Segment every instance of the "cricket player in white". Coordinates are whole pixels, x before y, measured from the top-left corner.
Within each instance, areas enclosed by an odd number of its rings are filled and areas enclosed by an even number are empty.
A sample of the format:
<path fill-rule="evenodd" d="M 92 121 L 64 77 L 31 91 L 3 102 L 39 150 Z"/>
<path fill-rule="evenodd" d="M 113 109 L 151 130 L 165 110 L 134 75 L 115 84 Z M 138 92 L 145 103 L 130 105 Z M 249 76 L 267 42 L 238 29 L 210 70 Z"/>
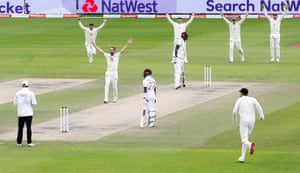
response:
<path fill-rule="evenodd" d="M 222 18 L 223 18 L 228 25 L 229 27 L 230 37 L 229 48 L 229 62 L 232 63 L 234 62 L 234 47 L 235 47 L 239 50 L 241 61 L 244 62 L 245 60 L 244 56 L 244 52 L 242 48 L 241 38 L 240 29 L 242 23 L 244 22 L 248 15 L 248 12 L 244 17 L 243 16 L 241 20 L 237 22 L 236 19 L 237 18 L 232 18 L 232 22 L 231 22 L 225 17 L 223 13 L 221 13 Z"/>
<path fill-rule="evenodd" d="M 28 89 L 29 85 L 29 81 L 24 81 L 20 84 L 22 85 L 22 89 L 17 92 L 14 98 L 14 105 L 17 106 L 18 126 L 18 131 L 16 143 L 17 147 L 23 146 L 22 145 L 24 124 L 26 124 L 27 132 L 27 143 L 29 147 L 33 147 L 35 146 L 32 142 L 32 132 L 31 127 L 33 115 L 33 111 L 32 107 L 37 104 L 36 98 L 34 93 Z"/>
<path fill-rule="evenodd" d="M 144 102 L 145 104 L 143 114 L 141 117 L 140 123 L 140 127 L 143 128 L 144 128 L 145 120 L 146 112 L 148 116 L 148 127 L 152 128 L 156 126 L 156 113 L 155 109 L 156 99 L 156 82 L 154 78 L 152 76 L 152 70 L 150 69 L 145 69 L 144 72 L 143 88 L 144 92 Z"/>
<path fill-rule="evenodd" d="M 85 36 L 85 44 L 87 52 L 89 63 L 92 63 L 94 58 L 95 53 L 96 55 L 96 50 L 94 46 L 91 44 L 94 42 L 96 42 L 96 38 L 99 30 L 103 28 L 107 21 L 108 20 L 104 19 L 102 24 L 98 27 L 94 28 L 94 24 L 93 23 L 89 24 L 89 27 L 85 27 L 81 22 L 80 18 L 78 18 L 78 23 L 81 29 L 82 28 L 84 30 Z"/>
<path fill-rule="evenodd" d="M 240 120 L 240 135 L 242 144 L 241 155 L 238 159 L 239 162 L 243 163 L 245 160 L 247 150 L 249 149 L 250 153 L 251 156 L 254 152 L 255 143 L 249 141 L 249 136 L 250 136 L 255 124 L 256 114 L 256 110 L 258 111 L 260 120 L 264 120 L 264 114 L 261 106 L 258 101 L 254 98 L 248 96 L 248 90 L 247 88 L 243 88 L 239 90 L 240 94 L 240 97 L 236 102 L 234 106 L 233 111 L 232 120 L 233 124 L 236 124 L 237 120 L 237 114 L 239 114 Z"/>
<path fill-rule="evenodd" d="M 273 63 L 276 57 L 276 62 L 279 62 L 280 60 L 280 30 L 281 22 L 284 17 L 286 14 L 288 7 L 286 4 L 284 14 L 282 15 L 273 14 L 273 17 L 269 16 L 263 5 L 264 16 L 265 15 L 269 21 L 270 25 L 270 53 L 271 59 L 269 60 Z"/>
<path fill-rule="evenodd" d="M 173 61 L 174 67 L 174 85 L 175 89 L 177 89 L 181 88 L 180 79 L 182 76 L 182 86 L 185 87 L 185 77 L 183 71 L 184 73 L 184 60 L 186 57 L 186 41 L 188 38 L 188 34 L 187 32 L 183 32 L 180 39 L 177 39 L 176 43 L 176 47 L 174 53 L 174 63 Z"/>
<path fill-rule="evenodd" d="M 107 69 L 105 75 L 105 89 L 104 102 L 105 104 L 108 103 L 109 98 L 108 100 L 109 89 L 110 83 L 112 83 L 113 91 L 113 103 L 115 103 L 118 99 L 118 90 L 117 86 L 118 78 L 118 64 L 121 54 L 123 54 L 128 47 L 133 42 L 132 39 L 129 39 L 127 43 L 120 51 L 121 52 L 116 52 L 115 53 L 116 49 L 115 47 L 110 47 L 110 52 L 108 53 L 105 52 L 93 42 L 93 46 L 102 54 L 103 54 L 106 59 L 107 65 Z"/>
<path fill-rule="evenodd" d="M 172 63 L 174 62 L 174 58 L 175 56 L 174 51 L 175 53 L 176 44 L 177 40 L 180 40 L 181 38 L 181 34 L 184 32 L 186 32 L 187 26 L 191 24 L 193 20 L 195 15 L 193 14 L 195 13 L 192 14 L 190 19 L 186 22 L 184 24 L 181 17 L 177 18 L 177 22 L 174 22 L 171 18 L 169 14 L 167 12 L 167 17 L 168 21 L 172 24 L 174 32 L 174 45 L 173 52 Z M 185 63 L 188 63 L 188 60 L 187 55 L 184 60 Z"/>

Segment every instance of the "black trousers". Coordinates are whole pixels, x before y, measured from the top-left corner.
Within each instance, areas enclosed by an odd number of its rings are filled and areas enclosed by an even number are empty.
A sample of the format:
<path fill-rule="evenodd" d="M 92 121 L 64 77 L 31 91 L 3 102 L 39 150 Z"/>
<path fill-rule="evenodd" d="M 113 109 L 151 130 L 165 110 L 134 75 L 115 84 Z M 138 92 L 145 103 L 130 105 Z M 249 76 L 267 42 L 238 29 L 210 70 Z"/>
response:
<path fill-rule="evenodd" d="M 24 124 L 26 124 L 27 132 L 27 142 L 28 144 L 32 143 L 32 132 L 31 128 L 32 120 L 32 116 L 28 116 L 24 117 L 18 117 L 18 129 L 17 140 L 17 144 L 22 144 L 23 136 L 23 132 Z"/>

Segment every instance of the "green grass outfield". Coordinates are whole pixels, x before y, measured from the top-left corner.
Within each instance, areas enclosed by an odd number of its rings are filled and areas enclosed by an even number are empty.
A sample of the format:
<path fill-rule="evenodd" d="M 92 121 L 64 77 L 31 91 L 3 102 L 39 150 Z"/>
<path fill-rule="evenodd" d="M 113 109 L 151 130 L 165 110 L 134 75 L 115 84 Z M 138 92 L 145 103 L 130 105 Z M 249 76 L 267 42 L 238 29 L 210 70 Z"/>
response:
<path fill-rule="evenodd" d="M 259 172 L 263 173 L 272 172 L 296 173 L 299 169 L 300 152 L 299 148 L 300 140 L 300 95 L 299 56 L 300 48 L 292 47 L 292 44 L 300 42 L 300 19 L 283 19 L 281 31 L 281 61 L 278 65 L 269 63 L 269 25 L 266 19 L 248 19 L 242 26 L 242 41 L 247 63 L 240 63 L 237 53 L 234 64 L 228 64 L 228 28 L 224 20 L 210 19 L 196 19 L 188 28 L 190 35 L 188 43 L 189 64 L 185 66 L 188 80 L 202 80 L 203 64 L 213 64 L 213 81 L 258 82 L 259 84 L 250 89 L 250 95 L 256 96 L 262 104 L 266 114 L 266 121 L 257 123 L 252 137 L 257 143 L 257 150 L 254 156 L 248 157 L 246 164 L 238 164 L 236 160 L 240 153 L 240 142 L 237 128 L 231 125 L 231 109 L 238 94 L 234 93 L 212 101 L 189 108 L 159 119 L 158 128 L 141 130 L 137 128 L 130 129 L 93 142 L 74 143 L 68 142 L 46 142 L 36 141 L 37 148 L 15 148 L 15 141 L 0 141 L 0 172 L 23 172 L 27 173 L 54 172 L 85 172 L 125 173 L 142 172 L 180 173 L 185 172 Z M 59 78 L 97 78 L 97 81 L 75 88 L 38 96 L 39 104 L 36 108 L 35 124 L 57 117 L 57 107 L 63 104 L 69 105 L 74 112 L 101 104 L 103 96 L 103 80 L 106 64 L 103 57 L 98 54 L 94 64 L 88 64 L 84 44 L 84 36 L 75 19 L 0 19 L 0 39 L 0 81 L 30 77 Z M 173 31 L 166 19 L 108 19 L 108 23 L 98 35 L 97 43 L 106 51 L 112 44 L 119 48 L 131 37 L 135 41 L 121 58 L 119 66 L 119 87 L 121 98 L 140 92 L 142 70 L 146 67 L 152 68 L 156 79 L 159 85 L 172 83 L 173 67 L 170 63 L 172 46 Z M 0 105 L 0 133 L 14 129 L 16 125 L 15 110 L 11 103 Z M 92 21 L 97 25 L 101 23 L 102 19 L 81 19 L 85 25 Z"/>

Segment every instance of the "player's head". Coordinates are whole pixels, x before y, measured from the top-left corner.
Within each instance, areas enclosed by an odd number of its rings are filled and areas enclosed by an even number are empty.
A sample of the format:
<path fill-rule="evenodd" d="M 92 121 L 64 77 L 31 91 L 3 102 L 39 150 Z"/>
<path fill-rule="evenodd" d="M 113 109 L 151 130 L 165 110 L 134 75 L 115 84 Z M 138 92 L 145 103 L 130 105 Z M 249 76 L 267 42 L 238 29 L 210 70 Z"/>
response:
<path fill-rule="evenodd" d="M 116 49 L 114 46 L 111 46 L 109 49 L 111 55 L 113 55 L 115 53 Z"/>
<path fill-rule="evenodd" d="M 273 14 L 273 19 L 276 20 L 277 20 L 278 16 L 278 14 L 276 13 Z"/>
<path fill-rule="evenodd" d="M 232 23 L 235 24 L 236 22 L 236 18 L 234 16 L 232 19 Z"/>
<path fill-rule="evenodd" d="M 248 89 L 246 88 L 242 88 L 238 91 L 240 92 L 240 96 L 247 96 L 248 94 Z"/>
<path fill-rule="evenodd" d="M 21 84 L 22 88 L 26 88 L 29 87 L 29 82 L 25 80 L 24 81 L 23 80 Z"/>
<path fill-rule="evenodd" d="M 186 32 L 182 32 L 181 36 L 183 40 L 187 40 L 188 38 L 188 33 Z"/>
<path fill-rule="evenodd" d="M 94 27 L 94 24 L 92 23 L 89 24 L 89 28 L 91 31 Z"/>
<path fill-rule="evenodd" d="M 182 17 L 178 17 L 177 20 L 177 21 L 180 25 L 182 22 Z"/>
<path fill-rule="evenodd" d="M 146 70 L 145 68 L 143 72 L 144 78 L 150 75 L 152 75 L 152 70 L 148 68 L 146 68 Z"/>

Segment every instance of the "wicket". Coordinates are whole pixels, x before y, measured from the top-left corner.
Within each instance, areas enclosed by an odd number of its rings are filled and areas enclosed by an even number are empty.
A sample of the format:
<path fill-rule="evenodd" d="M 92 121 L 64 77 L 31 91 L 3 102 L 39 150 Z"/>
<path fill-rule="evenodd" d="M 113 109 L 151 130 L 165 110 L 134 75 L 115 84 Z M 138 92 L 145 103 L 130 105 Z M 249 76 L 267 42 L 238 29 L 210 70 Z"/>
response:
<path fill-rule="evenodd" d="M 60 131 L 63 133 L 67 133 L 69 130 L 69 108 L 65 106 L 61 106 L 60 109 Z"/>
<path fill-rule="evenodd" d="M 204 86 L 207 87 L 211 87 L 211 86 L 212 74 L 211 76 L 212 69 L 211 65 L 205 65 L 204 68 Z"/>

